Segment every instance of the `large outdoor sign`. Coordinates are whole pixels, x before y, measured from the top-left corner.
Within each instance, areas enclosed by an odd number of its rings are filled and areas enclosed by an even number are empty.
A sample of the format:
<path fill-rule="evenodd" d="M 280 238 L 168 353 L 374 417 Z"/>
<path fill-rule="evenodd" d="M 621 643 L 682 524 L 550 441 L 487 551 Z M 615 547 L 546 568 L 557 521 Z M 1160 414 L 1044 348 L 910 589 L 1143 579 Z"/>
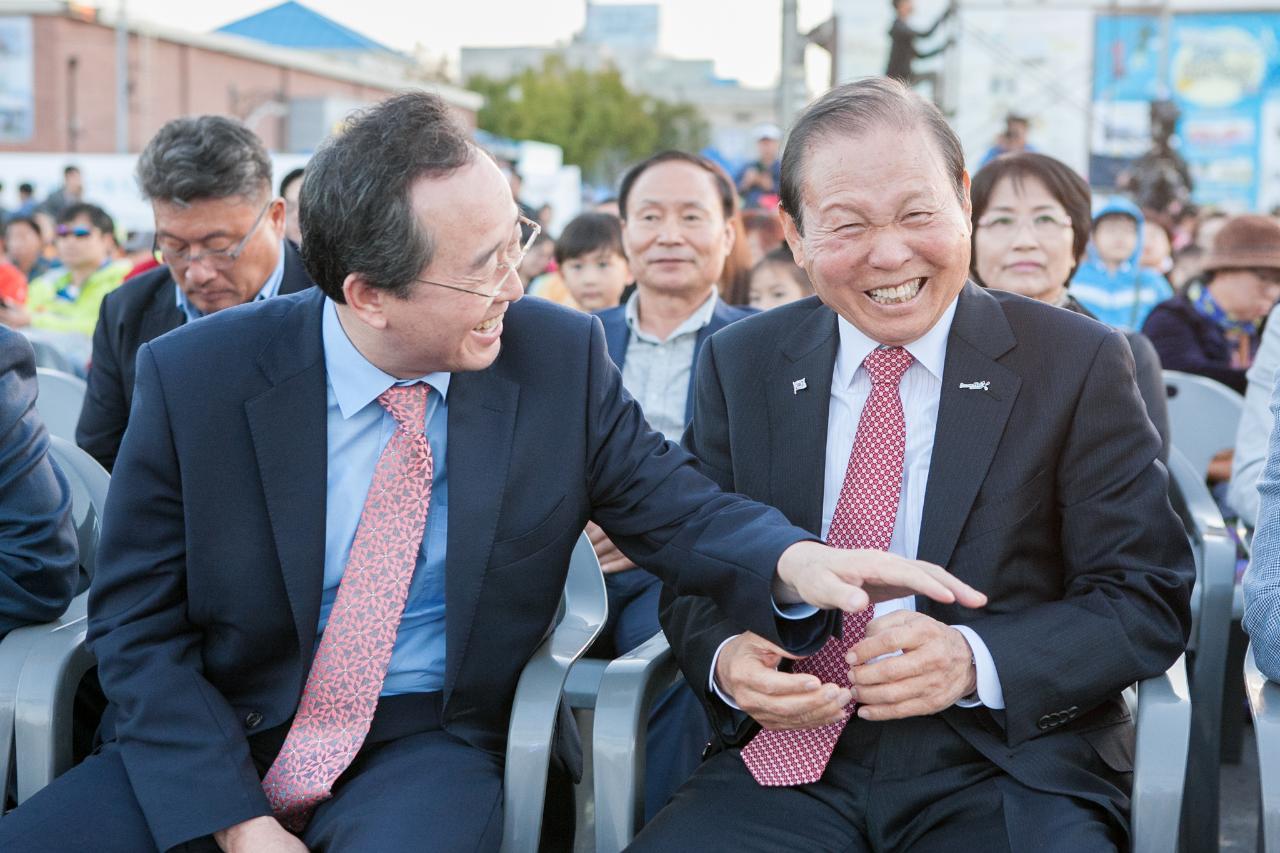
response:
<path fill-rule="evenodd" d="M 1183 13 L 1171 17 L 1169 51 L 1161 53 L 1159 18 L 1148 15 L 1100 15 L 1096 18 L 1091 182 L 1105 185 L 1124 161 L 1139 156 L 1150 147 L 1149 102 L 1166 94 L 1179 106 L 1182 116 L 1176 137 L 1181 155 L 1188 161 L 1195 181 L 1194 201 L 1235 210 L 1267 210 L 1280 203 L 1280 12 Z"/>

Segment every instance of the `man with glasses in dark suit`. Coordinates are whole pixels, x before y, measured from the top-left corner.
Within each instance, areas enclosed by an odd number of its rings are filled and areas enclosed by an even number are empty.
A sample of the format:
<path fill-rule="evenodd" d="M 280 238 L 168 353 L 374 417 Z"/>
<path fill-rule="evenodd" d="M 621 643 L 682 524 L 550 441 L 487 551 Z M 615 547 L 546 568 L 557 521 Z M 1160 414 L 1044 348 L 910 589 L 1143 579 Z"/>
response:
<path fill-rule="evenodd" d="M 312 285 L 295 248 L 285 238 L 286 207 L 283 199 L 272 196 L 271 162 L 259 138 L 240 123 L 217 115 L 172 120 L 155 135 L 139 157 L 137 176 L 143 195 L 152 202 L 157 249 L 165 265 L 125 283 L 103 301 L 95 330 L 87 393 L 77 430 L 77 443 L 111 471 L 128 421 L 133 394 L 135 359 L 141 345 L 179 326 L 235 305 L 299 291 Z"/>

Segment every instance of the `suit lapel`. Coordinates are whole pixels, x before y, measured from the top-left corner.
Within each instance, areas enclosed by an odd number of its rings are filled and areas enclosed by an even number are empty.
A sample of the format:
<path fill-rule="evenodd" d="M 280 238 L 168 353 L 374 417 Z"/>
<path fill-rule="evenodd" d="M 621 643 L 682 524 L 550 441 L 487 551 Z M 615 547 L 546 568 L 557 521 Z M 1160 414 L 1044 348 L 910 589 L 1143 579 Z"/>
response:
<path fill-rule="evenodd" d="M 995 455 L 1022 381 L 1019 376 L 995 360 L 1015 346 L 1017 341 L 998 301 L 970 282 L 961 293 L 948 342 L 937 423 L 921 523 L 918 558 L 946 567 L 976 496 Z M 961 384 L 988 382 L 988 390 L 965 389 Z"/>
<path fill-rule="evenodd" d="M 450 473 L 449 492 L 448 545 L 446 560 L 446 665 L 444 698 L 447 703 L 455 683 L 477 609 L 482 581 L 494 539 L 498 515 L 508 479 L 508 471 L 514 438 L 519 386 L 500 372 L 501 356 L 498 363 L 484 371 L 453 374 L 449 387 L 447 466 Z"/>
<path fill-rule="evenodd" d="M 629 338 L 629 332 L 625 318 L 625 305 L 606 311 L 599 315 L 604 328 L 607 348 L 611 358 L 619 370 L 623 370 Z"/>
<path fill-rule="evenodd" d="M 713 334 L 732 322 L 728 306 L 721 300 L 717 298 L 714 310 L 708 324 L 699 329 L 695 342 L 687 394 L 685 418 L 685 425 L 689 424 L 692 419 L 696 383 L 695 379 L 698 361 L 701 350 L 706 340 Z"/>
<path fill-rule="evenodd" d="M 185 317 L 177 305 L 176 284 L 171 274 L 165 277 L 155 291 L 141 318 L 139 329 L 139 341 L 144 342 L 152 340 L 183 324 Z"/>
<path fill-rule="evenodd" d="M 321 329 L 322 294 L 317 290 L 313 297 L 297 302 L 281 323 L 278 333 L 259 358 L 259 365 L 272 387 L 247 401 L 245 406 L 278 556 L 296 628 L 304 675 L 312 657 L 323 585 L 327 480 L 327 407 L 326 376 Z"/>
<path fill-rule="evenodd" d="M 766 502 L 780 509 L 792 522 L 816 535 L 820 533 L 824 483 L 825 458 L 832 377 L 839 339 L 835 313 L 814 298 L 815 307 L 785 339 L 779 351 L 779 356 L 762 389 L 768 410 L 769 426 L 769 493 Z"/>

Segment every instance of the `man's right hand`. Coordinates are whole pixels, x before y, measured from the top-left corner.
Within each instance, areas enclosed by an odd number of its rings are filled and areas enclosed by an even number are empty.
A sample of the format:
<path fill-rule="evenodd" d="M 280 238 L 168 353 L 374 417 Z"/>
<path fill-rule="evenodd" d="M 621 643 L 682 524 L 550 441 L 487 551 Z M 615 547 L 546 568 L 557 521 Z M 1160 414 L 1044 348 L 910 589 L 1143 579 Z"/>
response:
<path fill-rule="evenodd" d="M 812 541 L 795 542 L 784 551 L 778 561 L 773 590 L 775 601 L 780 604 L 808 603 L 819 608 L 859 612 L 871 603 L 920 594 L 945 604 L 956 603 L 972 608 L 985 606 L 987 598 L 940 567 L 923 561 L 907 559 L 887 552 L 865 549 L 837 549 Z"/>
<path fill-rule="evenodd" d="M 214 840 L 224 853 L 308 853 L 308 849 L 302 841 L 288 831 L 272 816 L 260 816 L 214 833 Z"/>
<path fill-rule="evenodd" d="M 837 722 L 845 717 L 852 695 L 850 690 L 831 683 L 824 684 L 813 674 L 778 672 L 777 667 L 783 658 L 794 660 L 798 658 L 757 635 L 747 632 L 734 637 L 723 645 L 716 661 L 716 685 L 745 712 L 767 729 L 773 730 L 814 728 Z"/>

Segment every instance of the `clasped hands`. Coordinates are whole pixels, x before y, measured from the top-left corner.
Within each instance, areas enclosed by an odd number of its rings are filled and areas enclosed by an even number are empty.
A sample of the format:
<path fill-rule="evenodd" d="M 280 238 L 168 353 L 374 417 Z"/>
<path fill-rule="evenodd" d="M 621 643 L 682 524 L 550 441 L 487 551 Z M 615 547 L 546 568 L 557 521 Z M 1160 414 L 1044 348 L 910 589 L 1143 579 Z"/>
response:
<path fill-rule="evenodd" d="M 851 702 L 857 702 L 859 718 L 885 720 L 937 713 L 976 690 L 976 671 L 970 646 L 961 631 L 915 611 L 896 611 L 870 621 L 863 639 L 848 651 L 850 687 L 822 682 L 814 675 L 777 671 L 780 660 L 799 658 L 753 633 L 741 634 L 726 643 L 717 660 L 715 678 L 720 688 L 745 712 L 769 729 L 811 728 L 836 722 L 846 717 Z M 920 593 L 943 603 L 957 602 L 968 607 L 982 607 L 987 597 L 932 564 L 879 551 L 831 549 L 811 541 L 793 544 L 780 558 L 774 593 L 779 602 L 804 601 L 820 607 L 858 611 L 870 604 Z"/>

